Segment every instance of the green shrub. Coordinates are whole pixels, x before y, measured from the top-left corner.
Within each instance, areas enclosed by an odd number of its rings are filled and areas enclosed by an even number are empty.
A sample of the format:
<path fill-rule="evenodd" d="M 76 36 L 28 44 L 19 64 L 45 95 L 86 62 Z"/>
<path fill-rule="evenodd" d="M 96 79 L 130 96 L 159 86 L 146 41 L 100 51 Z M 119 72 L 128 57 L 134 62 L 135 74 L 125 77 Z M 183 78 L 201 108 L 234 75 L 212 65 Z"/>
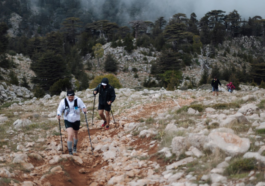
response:
<path fill-rule="evenodd" d="M 11 49 L 8 53 L 9 55 L 14 56 L 16 55 L 16 52 L 12 50 Z"/>
<path fill-rule="evenodd" d="M 45 93 L 45 91 L 39 86 L 37 86 L 34 90 L 33 92 L 35 97 L 40 98 L 44 97 Z"/>
<path fill-rule="evenodd" d="M 139 78 L 138 74 L 136 72 L 134 75 L 134 78 Z"/>
<path fill-rule="evenodd" d="M 240 108 L 240 104 L 236 103 L 220 103 L 212 105 L 212 108 L 217 109 L 225 109 L 236 108 Z"/>
<path fill-rule="evenodd" d="M 18 79 L 14 72 L 12 71 L 10 71 L 9 75 L 10 79 L 10 83 L 18 86 L 19 84 Z"/>
<path fill-rule="evenodd" d="M 66 91 L 66 90 L 71 88 L 71 84 L 69 80 L 70 79 L 61 79 L 59 80 L 52 85 L 49 90 L 50 94 L 53 95 L 59 95 L 62 91 Z"/>
<path fill-rule="evenodd" d="M 177 111 L 178 114 L 183 112 L 187 112 L 189 107 L 188 106 L 184 106 L 179 109 Z"/>
<path fill-rule="evenodd" d="M 256 164 L 257 162 L 255 158 L 246 159 L 244 158 L 239 158 L 232 160 L 232 161 L 229 165 L 225 170 L 225 175 L 229 175 L 243 173 L 241 172 L 249 171 L 257 169 L 257 164 Z"/>
<path fill-rule="evenodd" d="M 151 117 L 149 118 L 144 122 L 147 124 L 152 124 L 156 121 Z"/>
<path fill-rule="evenodd" d="M 110 72 L 116 72 L 118 68 L 117 62 L 116 61 L 111 54 L 108 54 L 105 61 L 105 65 L 104 67 L 105 71 Z"/>
<path fill-rule="evenodd" d="M 133 69 L 132 67 L 132 71 L 136 73 L 138 72 L 138 69 L 134 67 Z"/>
<path fill-rule="evenodd" d="M 204 110 L 204 106 L 200 104 L 194 104 L 196 105 L 192 105 L 188 107 L 191 108 L 195 110 L 199 110 L 197 111 L 202 112 Z"/>
<path fill-rule="evenodd" d="M 264 109 L 265 107 L 265 100 L 261 100 L 261 102 L 257 105 L 259 109 Z"/>
<path fill-rule="evenodd" d="M 257 129 L 256 132 L 258 134 L 265 134 L 265 129 Z"/>
<path fill-rule="evenodd" d="M 30 88 L 28 84 L 27 80 L 25 76 L 23 76 L 21 86 L 26 87 L 28 90 Z"/>
<path fill-rule="evenodd" d="M 259 88 L 261 88 L 265 89 L 265 83 L 262 79 L 260 86 L 259 84 Z"/>
<path fill-rule="evenodd" d="M 90 83 L 89 88 L 94 88 L 98 86 L 101 82 L 103 78 L 108 78 L 109 82 L 110 85 L 115 88 L 120 88 L 122 87 L 120 83 L 118 78 L 112 74 L 108 74 L 106 75 L 100 76 L 96 76 L 92 82 Z"/>

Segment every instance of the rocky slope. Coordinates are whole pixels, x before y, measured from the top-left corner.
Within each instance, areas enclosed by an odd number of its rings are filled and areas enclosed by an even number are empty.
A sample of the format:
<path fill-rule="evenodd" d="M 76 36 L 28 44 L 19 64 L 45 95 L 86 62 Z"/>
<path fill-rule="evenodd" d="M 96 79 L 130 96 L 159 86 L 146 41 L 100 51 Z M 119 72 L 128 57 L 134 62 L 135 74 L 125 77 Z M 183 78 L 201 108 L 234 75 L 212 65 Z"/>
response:
<path fill-rule="evenodd" d="M 31 186 L 36 185 L 82 185 L 101 186 L 105 185 L 136 186 L 153 185 L 157 186 L 224 185 L 255 185 L 260 186 L 265 185 L 264 180 L 265 148 L 264 144 L 265 136 L 264 129 L 265 90 L 246 86 L 242 86 L 242 91 L 236 91 L 232 94 L 221 91 L 219 97 L 214 97 L 208 90 L 168 91 L 164 90 L 152 91 L 145 90 L 141 91 L 125 88 L 116 90 L 117 99 L 113 105 L 113 110 L 116 123 L 112 122 L 110 131 L 101 130 L 101 122 L 96 114 L 93 127 L 91 123 L 93 101 L 92 90 L 78 92 L 77 95 L 83 99 L 89 110 L 88 115 L 90 130 L 94 150 L 92 155 L 84 115 L 82 117 L 78 148 L 78 153 L 73 156 L 67 155 L 67 148 L 66 144 L 67 134 L 62 126 L 63 152 L 60 143 L 60 135 L 56 118 L 56 109 L 59 102 L 66 94 L 51 97 L 47 95 L 41 99 L 32 99 L 19 104 L 15 103 L 8 108 L 0 110 L 1 145 L 0 158 L 0 181 L 1 185 Z"/>

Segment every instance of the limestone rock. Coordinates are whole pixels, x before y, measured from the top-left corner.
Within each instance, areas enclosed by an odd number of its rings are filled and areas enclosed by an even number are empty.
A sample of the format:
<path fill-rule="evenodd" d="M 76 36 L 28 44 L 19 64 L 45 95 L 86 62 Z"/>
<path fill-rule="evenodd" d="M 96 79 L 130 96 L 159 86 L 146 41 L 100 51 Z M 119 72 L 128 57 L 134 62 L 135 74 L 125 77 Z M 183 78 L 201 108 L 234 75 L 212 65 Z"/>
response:
<path fill-rule="evenodd" d="M 251 103 L 252 104 L 248 104 L 241 107 L 238 111 L 239 112 L 243 114 L 251 113 L 255 112 L 258 108 L 256 105 Z"/>
<path fill-rule="evenodd" d="M 173 138 L 171 146 L 172 148 L 172 152 L 174 153 L 178 156 L 185 151 L 186 145 L 185 138 L 183 137 L 176 137 L 174 138 Z"/>
<path fill-rule="evenodd" d="M 25 154 L 15 154 L 13 161 L 13 163 L 22 163 L 27 162 L 27 160 L 28 156 Z"/>
<path fill-rule="evenodd" d="M 175 124 L 168 124 L 165 129 L 165 132 L 170 133 L 174 132 L 178 130 Z"/>
<path fill-rule="evenodd" d="M 103 155 L 105 160 L 112 159 L 114 159 L 116 156 L 116 152 L 114 151 L 106 151 L 108 152 L 104 152 Z"/>
<path fill-rule="evenodd" d="M 34 183 L 30 181 L 24 181 L 22 184 L 22 186 L 34 186 Z"/>
<path fill-rule="evenodd" d="M 157 131 L 150 129 L 146 130 L 142 130 L 139 135 L 139 137 L 149 137 L 153 135 L 156 135 L 157 133 Z"/>
<path fill-rule="evenodd" d="M 194 161 L 194 158 L 193 157 L 189 157 L 184 159 L 183 159 L 170 165 L 166 166 L 167 171 L 168 170 L 171 170 L 183 165 L 184 165 L 193 161 Z"/>
<path fill-rule="evenodd" d="M 22 162 L 24 163 L 21 163 L 22 166 L 25 170 L 30 171 L 34 169 L 34 166 L 30 163 Z"/>
<path fill-rule="evenodd" d="M 250 146 L 250 142 L 249 139 L 245 138 L 241 138 L 238 136 L 234 134 L 223 132 L 212 131 L 209 135 L 208 138 L 208 142 L 205 146 L 205 148 L 212 150 L 214 150 L 217 148 L 221 149 L 223 151 L 227 154 L 233 156 L 243 153 L 244 153 L 248 150 Z"/>
<path fill-rule="evenodd" d="M 58 165 L 59 166 L 54 167 L 49 171 L 53 173 L 56 172 L 61 172 L 62 171 L 62 167 Z"/>
<path fill-rule="evenodd" d="M 27 119 L 20 119 L 16 120 L 13 124 L 14 128 L 16 129 L 26 126 L 30 125 L 33 123 L 29 120 Z"/>

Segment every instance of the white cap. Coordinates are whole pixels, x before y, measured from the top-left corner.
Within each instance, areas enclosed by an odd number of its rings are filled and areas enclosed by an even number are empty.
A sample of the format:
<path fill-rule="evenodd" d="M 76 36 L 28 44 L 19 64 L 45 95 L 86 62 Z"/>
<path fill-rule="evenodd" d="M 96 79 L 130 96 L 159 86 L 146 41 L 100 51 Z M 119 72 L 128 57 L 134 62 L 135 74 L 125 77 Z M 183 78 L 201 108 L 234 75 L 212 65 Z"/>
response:
<path fill-rule="evenodd" d="M 105 83 L 104 83 L 100 83 L 104 86 L 108 85 Z"/>

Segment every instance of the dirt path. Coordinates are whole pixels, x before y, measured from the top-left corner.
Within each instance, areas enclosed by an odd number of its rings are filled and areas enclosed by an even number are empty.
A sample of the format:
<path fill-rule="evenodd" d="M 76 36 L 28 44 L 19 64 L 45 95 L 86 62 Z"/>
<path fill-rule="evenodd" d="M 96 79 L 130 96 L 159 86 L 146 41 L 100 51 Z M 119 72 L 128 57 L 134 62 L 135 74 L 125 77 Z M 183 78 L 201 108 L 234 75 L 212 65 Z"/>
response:
<path fill-rule="evenodd" d="M 48 180 L 52 186 L 74 186 L 93 185 L 94 178 L 93 174 L 104 167 L 108 165 L 108 162 L 102 159 L 102 151 L 94 152 L 94 157 L 91 152 L 86 154 L 87 161 L 86 161 L 81 165 L 69 160 L 64 160 L 53 166 L 59 165 L 63 168 L 63 172 L 51 174 L 45 178 L 43 183 Z M 133 109 L 127 110 L 118 116 L 115 116 L 115 118 L 118 122 L 121 118 L 128 117 L 126 122 L 135 122 L 143 118 L 148 118 L 154 115 L 155 112 L 156 116 L 160 111 L 164 111 L 172 108 L 178 105 L 181 106 L 189 104 L 194 100 L 178 100 L 177 104 L 176 101 L 172 100 L 164 100 L 166 101 L 141 105 Z M 137 150 L 142 149 L 147 150 L 148 155 L 154 155 L 158 150 L 158 146 L 156 145 L 150 148 L 149 144 L 153 140 L 150 138 L 146 138 L 144 139 L 136 137 L 132 137 L 134 141 L 129 145 L 133 148 Z M 86 152 L 91 147 L 86 145 L 91 143 L 89 143 L 88 133 L 86 127 L 83 127 L 79 133 L 79 144 L 78 151 L 81 152 Z M 98 128 L 94 128 L 90 130 L 90 134 L 92 139 L 96 136 L 106 136 L 115 137 L 119 132 L 123 131 L 122 127 L 113 130 L 105 131 L 104 129 Z M 151 161 L 156 161 L 162 166 L 167 165 L 163 161 L 158 159 L 157 156 L 152 156 Z M 60 136 L 53 137 L 51 138 L 60 144 Z M 40 162 L 34 162 L 32 159 L 32 163 L 37 166 L 42 165 Z M 66 138 L 66 133 L 64 133 L 64 138 Z M 67 149 L 65 149 L 65 154 L 67 154 Z M 101 183 L 97 186 L 103 186 Z M 79 153 L 76 156 L 81 156 Z M 85 146 L 81 144 L 86 144 Z"/>

